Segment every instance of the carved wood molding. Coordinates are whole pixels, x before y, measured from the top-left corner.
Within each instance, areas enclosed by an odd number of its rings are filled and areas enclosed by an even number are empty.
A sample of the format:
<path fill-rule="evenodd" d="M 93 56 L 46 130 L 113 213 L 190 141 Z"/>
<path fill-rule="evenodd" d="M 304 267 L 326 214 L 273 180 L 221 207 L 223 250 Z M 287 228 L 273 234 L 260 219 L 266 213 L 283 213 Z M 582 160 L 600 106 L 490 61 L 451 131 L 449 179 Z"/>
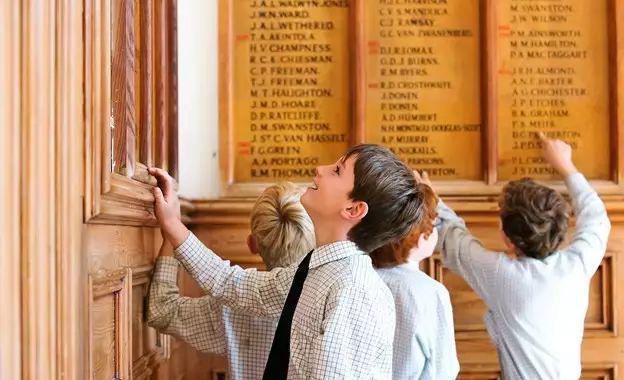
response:
<path fill-rule="evenodd" d="M 460 373 L 458 379 L 463 380 L 498 380 L 502 379 L 502 375 L 501 370 L 498 364 L 480 364 L 470 363 L 466 364 L 462 363 Z M 613 363 L 583 363 L 582 366 L 581 379 L 602 380 L 616 380 L 617 366 Z"/>
<path fill-rule="evenodd" d="M 155 372 L 157 367 L 165 360 L 169 358 L 171 353 L 170 348 L 170 336 L 155 332 L 156 340 L 154 348 L 148 347 L 142 347 L 143 355 L 133 363 L 133 379 L 140 379 L 149 378 L 150 375 Z M 143 305 L 145 305 L 145 298 L 147 295 L 153 266 L 149 265 L 132 269 L 132 288 L 141 287 L 141 292 L 143 299 Z M 141 324 L 146 324 L 144 313 L 141 317 Z M 135 342 L 135 344 L 143 344 L 144 340 L 140 342 Z"/>
<path fill-rule="evenodd" d="M 93 380 L 97 369 L 94 355 L 95 343 L 94 332 L 97 316 L 93 315 L 94 305 L 98 299 L 111 295 L 114 299 L 114 370 L 115 378 L 122 379 L 129 379 L 132 372 L 131 353 L 132 342 L 131 327 L 131 315 L 132 295 L 131 288 L 132 274 L 130 268 L 124 268 L 97 277 L 89 276 L 88 296 L 89 324 L 89 336 L 88 351 L 89 355 L 88 368 L 89 377 Z"/>
<path fill-rule="evenodd" d="M 128 178 L 112 171 L 111 120 L 111 11 L 110 2 L 99 0 L 87 0 L 85 4 L 85 108 L 86 112 L 85 137 L 85 218 L 87 222 L 98 223 L 110 223 L 134 225 L 155 225 L 155 220 L 151 203 L 153 199 L 149 184 Z"/>
<path fill-rule="evenodd" d="M 175 37 L 175 2 L 138 2 L 122 0 L 115 4 L 105 0 L 86 0 L 85 5 L 85 185 L 85 221 L 91 223 L 155 226 L 151 190 L 156 184 L 155 178 L 148 174 L 146 165 L 155 165 L 169 170 L 175 178 L 177 168 L 177 140 L 177 110 L 177 91 L 175 77 L 167 72 L 175 67 Z"/>
<path fill-rule="evenodd" d="M 583 363 L 582 368 L 581 379 L 602 380 L 613 380 L 617 379 L 617 365 L 614 363 Z"/>
<path fill-rule="evenodd" d="M 460 367 L 460 373 L 458 379 L 465 380 L 498 380 L 502 379 L 502 374 L 500 368 L 498 364 L 462 364 Z"/>

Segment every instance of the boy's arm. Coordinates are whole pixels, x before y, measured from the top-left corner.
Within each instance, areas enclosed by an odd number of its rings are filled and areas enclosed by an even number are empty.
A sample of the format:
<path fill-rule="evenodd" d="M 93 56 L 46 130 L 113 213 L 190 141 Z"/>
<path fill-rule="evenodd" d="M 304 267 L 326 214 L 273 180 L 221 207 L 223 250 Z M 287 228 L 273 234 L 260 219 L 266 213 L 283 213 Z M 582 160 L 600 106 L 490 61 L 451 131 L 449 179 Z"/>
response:
<path fill-rule="evenodd" d="M 219 303 L 229 307 L 238 312 L 249 315 L 260 316 L 279 316 L 297 268 L 277 268 L 269 272 L 259 272 L 254 269 L 244 270 L 237 266 L 230 266 L 229 261 L 224 261 L 199 241 L 182 223 L 179 216 L 179 201 L 174 188 L 174 180 L 164 171 L 157 168 L 150 168 L 149 172 L 157 178 L 158 186 L 154 188 L 154 210 L 163 233 L 167 240 L 175 247 L 175 254 L 177 258 L 205 292 Z"/>
<path fill-rule="evenodd" d="M 490 299 L 489 295 L 496 284 L 496 276 L 503 255 L 486 249 L 479 240 L 472 235 L 461 218 L 440 199 L 437 206 L 438 218 L 438 231 L 439 237 L 437 249 L 442 255 L 444 265 L 461 276 L 479 295 L 487 304 Z"/>
<path fill-rule="evenodd" d="M 438 202 L 436 227 L 438 231 L 438 241 L 435 250 L 441 253 L 444 265 L 461 276 L 479 295 L 483 299 L 488 303 L 490 290 L 495 286 L 495 277 L 499 266 L 501 255 L 485 249 L 479 240 L 472 236 L 462 219 L 440 199 Z M 424 170 L 421 174 L 414 170 L 414 175 L 417 182 L 425 184 L 433 188 L 431 181 Z"/>
<path fill-rule="evenodd" d="M 276 268 L 269 272 L 252 269 L 244 270 L 238 266 L 230 266 L 229 261 L 223 260 L 204 245 L 194 234 L 190 233 L 188 237 L 175 251 L 176 257 L 207 294 L 213 297 L 216 301 L 241 313 L 256 316 L 280 316 L 297 267 L 281 268 Z"/>
<path fill-rule="evenodd" d="M 576 228 L 570 245 L 568 251 L 578 256 L 582 263 L 587 275 L 592 276 L 599 266 L 606 251 L 606 247 L 611 226 L 606 210 L 605 206 L 594 189 L 590 185 L 583 175 L 577 172 L 570 175 L 565 179 L 565 182 L 570 194 L 576 218 Z"/>
<path fill-rule="evenodd" d="M 147 322 L 149 326 L 156 328 L 160 332 L 172 335 L 188 343 L 199 351 L 219 354 L 226 353 L 225 330 L 224 323 L 220 307 L 208 297 L 194 298 L 180 296 L 177 281 L 178 261 L 171 256 L 161 255 L 156 262 L 148 297 L 147 312 Z"/>
<path fill-rule="evenodd" d="M 572 200 L 572 204 L 576 215 L 576 227 L 572 242 L 568 250 L 579 257 L 588 276 L 592 276 L 599 265 L 606 251 L 606 246 L 611 226 L 604 204 L 582 174 L 577 171 L 572 159 L 572 147 L 561 140 L 548 139 L 541 133 L 540 138 L 543 145 L 543 155 L 546 160 L 564 179 Z"/>

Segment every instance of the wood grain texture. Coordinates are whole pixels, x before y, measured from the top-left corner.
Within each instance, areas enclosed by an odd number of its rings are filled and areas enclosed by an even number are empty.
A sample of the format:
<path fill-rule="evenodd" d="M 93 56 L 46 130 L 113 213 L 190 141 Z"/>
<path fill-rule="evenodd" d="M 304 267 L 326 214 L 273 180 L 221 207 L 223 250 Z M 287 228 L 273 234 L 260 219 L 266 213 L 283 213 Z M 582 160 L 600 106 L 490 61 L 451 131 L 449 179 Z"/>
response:
<path fill-rule="evenodd" d="M 136 95 L 135 82 L 135 48 L 136 44 L 135 35 L 135 7 L 134 0 L 123 0 L 111 2 L 111 23 L 110 27 L 112 32 L 111 41 L 111 95 L 112 109 L 111 121 L 113 154 L 112 158 L 114 172 L 130 177 L 134 174 L 136 117 L 135 110 Z"/>
<path fill-rule="evenodd" d="M 4 310 L 0 315 L 0 325 L 2 329 L 0 336 L 0 347 L 11 347 L 11 349 L 0 351 L 0 379 L 20 379 L 22 361 L 21 318 L 21 281 L 20 266 L 21 248 L 19 219 L 21 210 L 20 182 L 22 169 L 20 163 L 21 116 L 20 111 L 21 85 L 21 57 L 19 53 L 21 41 L 20 24 L 20 7 L 18 2 L 0 2 L 0 58 L 0 80 L 3 84 L 0 88 L 0 147 L 0 160 L 3 164 L 3 169 L 0 173 L 0 202 L 3 206 L 0 210 L 0 253 L 0 276 L 3 280 L 3 285 L 0 289 L 0 298 L 3 302 Z"/>
<path fill-rule="evenodd" d="M 21 329 L 22 349 L 22 376 L 26 378 L 55 378 L 57 371 L 56 349 L 57 345 L 57 274 L 55 270 L 56 246 L 55 216 L 59 205 L 55 202 L 57 194 L 55 171 L 56 122 L 55 107 L 55 75 L 56 23 L 55 2 L 23 1 L 21 5 L 21 99 L 21 153 L 20 158 L 22 177 L 20 182 L 21 208 L 19 223 L 21 230 L 21 312 L 23 316 Z"/>

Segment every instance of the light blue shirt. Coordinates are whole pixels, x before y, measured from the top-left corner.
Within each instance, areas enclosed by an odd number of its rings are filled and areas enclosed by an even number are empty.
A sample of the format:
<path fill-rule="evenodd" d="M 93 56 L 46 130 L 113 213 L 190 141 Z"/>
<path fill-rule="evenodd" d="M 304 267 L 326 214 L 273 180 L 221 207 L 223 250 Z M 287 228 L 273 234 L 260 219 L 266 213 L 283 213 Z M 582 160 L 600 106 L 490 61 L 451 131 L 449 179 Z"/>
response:
<path fill-rule="evenodd" d="M 452 310 L 448 291 L 444 286 L 421 271 L 416 262 L 409 262 L 395 267 L 378 269 L 377 272 L 390 290 L 394 298 L 396 310 L 396 326 L 393 349 L 394 353 L 392 367 L 393 379 L 411 379 L 434 380 L 456 379 L 459 369 L 455 343 Z"/>
<path fill-rule="evenodd" d="M 439 242 L 445 265 L 463 277 L 487 304 L 486 327 L 498 351 L 504 379 L 579 379 L 581 371 L 580 356 L 585 317 L 588 305 L 590 281 L 605 254 L 610 225 L 604 204 L 582 174 L 576 173 L 569 176 L 566 181 L 576 216 L 576 229 L 570 245 L 541 260 L 525 257 L 513 259 L 503 254 L 488 250 L 470 234 L 463 221 L 449 208 L 440 201 L 438 208 L 439 217 L 442 222 L 439 228 Z"/>

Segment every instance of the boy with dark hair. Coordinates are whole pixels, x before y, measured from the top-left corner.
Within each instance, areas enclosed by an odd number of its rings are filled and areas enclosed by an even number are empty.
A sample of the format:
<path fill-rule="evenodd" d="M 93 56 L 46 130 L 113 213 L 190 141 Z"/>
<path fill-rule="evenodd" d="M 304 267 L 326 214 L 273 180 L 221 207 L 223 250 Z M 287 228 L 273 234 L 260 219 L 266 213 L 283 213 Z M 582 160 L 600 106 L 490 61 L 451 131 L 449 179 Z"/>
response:
<path fill-rule="evenodd" d="M 396 326 L 393 351 L 393 379 L 446 380 L 456 379 L 459 371 L 455 342 L 452 308 L 448 291 L 444 286 L 420 270 L 419 263 L 433 254 L 438 238 L 438 233 L 434 226 L 436 215 L 437 198 L 430 186 L 420 183 L 419 188 L 423 200 L 421 216 L 410 233 L 400 241 L 388 244 L 373 251 L 371 257 L 377 272 L 393 294 L 396 310 Z"/>
<path fill-rule="evenodd" d="M 564 239 L 568 221 L 568 208 L 560 194 L 529 179 L 510 182 L 505 188 L 500 199 L 502 233 L 509 255 L 489 251 L 468 231 L 463 220 L 443 203 L 439 201 L 438 214 L 441 221 L 439 246 L 446 266 L 463 277 L 487 304 L 486 327 L 498 351 L 504 379 L 579 379 L 581 370 L 580 351 L 588 302 L 589 284 L 605 253 L 610 227 L 610 222 L 603 203 L 584 177 L 573 164 L 571 147 L 560 140 L 549 140 L 541 136 L 544 149 L 544 158 L 565 180 L 576 216 L 576 229 L 570 245 L 561 250 L 560 245 Z"/>
<path fill-rule="evenodd" d="M 297 267 L 279 268 L 266 272 L 231 267 L 203 245 L 179 220 L 179 203 L 170 177 L 160 169 L 149 169 L 157 178 L 160 186 L 155 189 L 155 212 L 165 236 L 176 249 L 176 256 L 207 293 L 231 309 L 250 315 L 280 316 L 263 379 L 390 378 L 395 317 L 392 295 L 373 269 L 368 252 L 406 234 L 417 219 L 420 211 L 420 199 L 414 177 L 410 169 L 387 149 L 376 145 L 360 145 L 351 149 L 334 164 L 317 167 L 313 184 L 300 199 L 314 224 L 316 246 Z"/>

